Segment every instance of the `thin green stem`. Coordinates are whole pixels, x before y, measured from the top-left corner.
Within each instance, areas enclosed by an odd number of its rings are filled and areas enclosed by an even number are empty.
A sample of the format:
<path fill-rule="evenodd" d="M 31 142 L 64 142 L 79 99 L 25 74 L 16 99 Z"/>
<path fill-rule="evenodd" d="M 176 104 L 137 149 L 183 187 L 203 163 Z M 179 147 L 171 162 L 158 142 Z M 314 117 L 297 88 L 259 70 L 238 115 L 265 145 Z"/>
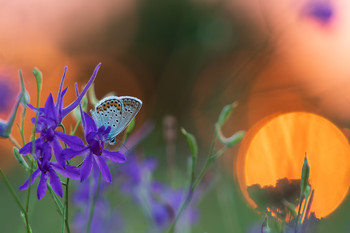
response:
<path fill-rule="evenodd" d="M 92 203 L 91 203 L 89 216 L 86 230 L 86 233 L 89 233 L 90 231 L 91 224 L 93 216 L 96 203 L 97 199 L 98 199 L 99 191 L 101 180 L 101 175 L 100 173 L 98 180 L 98 182 L 96 190 L 93 197 Z"/>
<path fill-rule="evenodd" d="M 22 120 L 20 130 L 21 137 L 23 146 L 25 145 L 24 129 L 24 123 L 26 112 L 26 107 L 24 107 L 22 115 Z"/>
<path fill-rule="evenodd" d="M 23 206 L 13 188 L 6 176 L 0 168 L 0 172 L 5 183 L 15 200 L 22 212 L 24 213 L 26 212 Z"/>
<path fill-rule="evenodd" d="M 69 199 L 69 178 L 67 178 L 66 184 L 65 189 L 66 187 L 65 198 L 65 212 L 64 216 L 66 228 L 67 229 L 67 233 L 70 233 L 69 223 L 68 219 L 69 217 L 68 213 L 69 215 L 68 209 L 69 211 L 69 201 L 68 203 Z"/>
<path fill-rule="evenodd" d="M 79 126 L 81 123 L 81 119 L 79 119 L 76 124 L 72 132 L 69 134 L 74 135 L 75 135 Z"/>
<path fill-rule="evenodd" d="M 50 184 L 48 184 L 48 189 L 51 196 L 56 206 L 56 208 L 58 212 L 62 217 L 63 214 L 63 210 L 62 210 L 64 206 L 63 205 L 59 198 L 57 196 L 54 192 Z"/>
<path fill-rule="evenodd" d="M 304 199 L 304 195 L 300 195 L 299 205 L 297 219 L 296 218 L 295 233 L 299 232 L 298 231 L 298 227 L 300 215 L 301 207 L 302 203 Z"/>
<path fill-rule="evenodd" d="M 30 233 L 31 231 L 31 229 L 28 220 L 28 215 L 26 211 L 19 198 L 15 192 L 12 186 L 6 176 L 0 168 L 0 173 L 7 187 L 11 193 L 15 200 L 21 211 L 24 215 L 26 228 L 27 229 L 27 233 Z"/>
<path fill-rule="evenodd" d="M 61 233 L 64 233 L 65 226 L 64 222 L 65 222 L 64 214 L 65 216 L 64 212 L 65 214 L 65 209 L 64 206 L 62 210 L 63 212 L 62 217 L 63 215 L 62 219 L 61 228 Z"/>
<path fill-rule="evenodd" d="M 38 84 L 37 87 L 37 97 L 36 110 L 35 123 L 33 127 L 32 134 L 32 139 L 31 137 L 32 145 L 32 155 L 34 159 L 35 151 L 35 135 L 38 119 L 39 114 L 39 110 L 40 98 L 41 89 Z M 27 193 L 26 208 L 26 214 L 27 216 L 29 211 L 29 207 L 31 188 L 33 186 L 29 185 Z M 30 177 L 29 179 L 31 182 L 32 178 L 34 164 L 33 160 L 30 160 Z M 29 224 L 27 220 L 27 222 L 29 228 Z M 29 229 L 28 227 L 27 229 Z M 22 122 L 23 124 L 23 121 Z M 23 131 L 23 128 L 22 129 Z"/>
<path fill-rule="evenodd" d="M 191 181 L 187 194 L 185 201 L 182 204 L 179 211 L 176 216 L 174 221 L 172 223 L 168 230 L 168 233 L 173 233 L 175 229 L 176 224 L 179 219 L 191 200 L 194 192 L 197 187 L 201 181 L 206 172 L 210 165 L 215 159 L 214 156 L 216 154 L 213 154 L 214 152 L 215 145 L 217 138 L 215 135 L 212 141 L 207 160 L 206 160 L 205 164 L 197 178 L 195 179 L 194 170 L 193 172 L 194 166 L 192 166 L 191 177 Z"/>

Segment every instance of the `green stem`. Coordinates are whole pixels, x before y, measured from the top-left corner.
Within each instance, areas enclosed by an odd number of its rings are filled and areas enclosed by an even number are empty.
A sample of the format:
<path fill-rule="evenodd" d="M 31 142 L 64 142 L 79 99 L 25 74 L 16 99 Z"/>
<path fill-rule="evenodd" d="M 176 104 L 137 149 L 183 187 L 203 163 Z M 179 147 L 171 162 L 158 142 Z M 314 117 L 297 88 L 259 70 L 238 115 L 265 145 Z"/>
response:
<path fill-rule="evenodd" d="M 78 128 L 81 123 L 81 119 L 79 119 L 75 126 L 75 127 L 71 133 L 69 134 L 74 135 L 75 135 Z"/>
<path fill-rule="evenodd" d="M 191 177 L 191 181 L 187 195 L 185 200 L 182 204 L 179 211 L 176 216 L 175 220 L 172 223 L 168 230 L 168 233 L 173 233 L 177 222 L 186 208 L 190 202 L 192 198 L 194 192 L 197 187 L 201 181 L 206 172 L 210 165 L 215 159 L 214 149 L 217 138 L 215 135 L 209 151 L 208 157 L 205 164 L 200 173 L 196 179 L 194 179 L 194 166 L 192 166 Z"/>
<path fill-rule="evenodd" d="M 62 217 L 63 213 L 63 210 L 62 210 L 64 207 L 62 203 L 55 193 L 54 192 L 50 184 L 48 184 L 48 188 L 51 196 L 56 206 L 58 212 Z"/>
<path fill-rule="evenodd" d="M 94 194 L 92 202 L 90 207 L 90 211 L 87 225 L 86 232 L 87 233 L 91 232 L 90 231 L 91 224 L 93 216 L 96 203 L 96 202 L 98 198 L 99 191 L 101 180 L 101 175 L 100 173 L 98 180 L 97 188 L 95 193 Z"/>
<path fill-rule="evenodd" d="M 22 204 L 19 199 L 19 198 L 15 192 L 12 186 L 8 180 L 6 176 L 0 168 L 0 172 L 4 181 L 6 185 L 10 191 L 15 200 L 23 213 L 27 213 L 26 212 Z"/>
<path fill-rule="evenodd" d="M 61 233 L 64 233 L 65 225 L 64 224 L 65 220 L 64 216 L 65 216 L 64 212 L 65 214 L 65 209 L 64 206 L 62 210 L 63 212 L 62 217 L 63 215 L 62 219 L 61 228 Z"/>
<path fill-rule="evenodd" d="M 295 233 L 299 232 L 298 231 L 298 226 L 300 215 L 301 207 L 304 197 L 304 195 L 302 195 L 300 196 L 299 205 L 298 212 L 295 228 Z"/>
<path fill-rule="evenodd" d="M 24 107 L 22 115 L 22 119 L 20 131 L 21 136 L 22 140 L 23 147 L 25 144 L 24 129 L 24 123 L 26 112 L 26 107 Z"/>
<path fill-rule="evenodd" d="M 69 206 L 69 178 L 67 178 L 66 184 L 65 188 L 66 186 L 65 199 L 65 212 L 64 216 L 66 228 L 67 229 L 67 233 L 70 233 L 69 222 L 68 220 L 69 216 L 68 214 Z"/>
<path fill-rule="evenodd" d="M 24 214 L 26 227 L 27 231 L 27 233 L 30 233 L 31 231 L 31 229 L 29 225 L 28 219 L 28 215 L 21 202 L 19 198 L 15 192 L 12 186 L 6 176 L 0 168 L 0 173 L 7 187 L 11 193 L 20 209 L 23 214 Z"/>

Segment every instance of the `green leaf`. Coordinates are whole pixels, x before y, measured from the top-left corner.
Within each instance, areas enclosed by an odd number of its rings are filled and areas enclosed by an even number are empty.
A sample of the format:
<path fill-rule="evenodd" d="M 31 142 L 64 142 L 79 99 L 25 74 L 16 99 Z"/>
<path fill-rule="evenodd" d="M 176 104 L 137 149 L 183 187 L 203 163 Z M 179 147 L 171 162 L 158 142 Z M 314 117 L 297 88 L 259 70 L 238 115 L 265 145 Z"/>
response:
<path fill-rule="evenodd" d="M 223 108 L 219 116 L 217 123 L 220 127 L 224 124 L 230 115 L 233 109 L 237 106 L 237 102 L 232 103 L 234 104 L 227 105 Z"/>
<path fill-rule="evenodd" d="M 41 71 L 37 68 L 36 67 L 33 69 L 33 73 L 36 79 L 38 91 L 40 92 L 42 89 L 42 75 Z"/>
<path fill-rule="evenodd" d="M 305 152 L 305 154 L 304 163 L 303 163 L 301 179 L 301 194 L 305 194 L 305 192 L 309 183 L 309 176 L 310 168 L 307 160 L 307 156 Z"/>
<path fill-rule="evenodd" d="M 29 170 L 29 166 L 28 165 L 22 156 L 23 155 L 20 155 L 18 150 L 17 148 L 13 148 L 14 155 L 16 159 L 19 163 L 22 166 L 27 170 Z"/>
<path fill-rule="evenodd" d="M 198 149 L 195 137 L 191 134 L 187 132 L 184 128 L 181 128 L 181 131 L 186 138 L 187 141 L 190 149 L 192 158 L 197 159 Z"/>

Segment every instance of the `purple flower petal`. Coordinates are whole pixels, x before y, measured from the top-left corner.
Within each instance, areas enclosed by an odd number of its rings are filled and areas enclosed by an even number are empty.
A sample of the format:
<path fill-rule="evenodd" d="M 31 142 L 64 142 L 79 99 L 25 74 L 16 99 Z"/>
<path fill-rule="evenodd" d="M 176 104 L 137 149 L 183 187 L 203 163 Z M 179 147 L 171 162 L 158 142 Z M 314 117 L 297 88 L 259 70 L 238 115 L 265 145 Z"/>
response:
<path fill-rule="evenodd" d="M 81 101 L 84 96 L 90 87 L 91 85 L 94 81 L 97 75 L 97 73 L 101 65 L 101 63 L 99 63 L 96 67 L 89 81 L 85 87 L 82 92 L 76 100 L 67 107 L 63 109 L 62 110 L 62 119 L 70 112 L 76 107 L 78 106 L 78 105 Z"/>
<path fill-rule="evenodd" d="M 68 135 L 58 131 L 55 131 L 55 135 L 62 141 L 67 144 L 70 148 L 75 149 L 81 149 L 85 147 L 84 143 L 79 137 L 72 135 Z"/>
<path fill-rule="evenodd" d="M 111 130 L 111 126 L 108 126 L 106 129 L 105 126 L 101 126 L 98 130 L 99 140 L 106 141 Z"/>
<path fill-rule="evenodd" d="M 59 142 L 57 138 L 55 138 L 52 143 L 52 145 L 55 155 L 55 157 L 58 163 L 63 167 L 66 165 L 65 162 L 64 158 L 62 156 L 62 150 L 63 150 L 60 143 Z"/>
<path fill-rule="evenodd" d="M 19 150 L 19 154 L 25 155 L 27 154 L 31 154 L 33 150 L 33 145 L 32 141 L 26 144 Z M 35 142 L 35 146 L 38 147 L 40 143 L 40 139 L 36 139 Z"/>
<path fill-rule="evenodd" d="M 38 167 L 32 174 L 31 179 L 30 185 L 34 184 L 33 183 L 40 173 L 40 171 Z M 22 186 L 19 187 L 20 192 L 21 191 L 27 189 L 29 186 L 29 181 L 30 177 L 29 177 Z"/>
<path fill-rule="evenodd" d="M 53 94 L 50 94 L 45 104 L 45 109 L 44 107 L 45 114 L 45 118 L 53 120 L 56 124 L 58 124 L 57 113 L 54 102 L 52 95 Z"/>
<path fill-rule="evenodd" d="M 82 121 L 82 124 L 85 132 L 86 121 L 85 123 L 85 117 L 83 115 L 83 110 L 80 102 L 79 104 L 79 108 Z M 77 97 L 79 97 L 79 92 L 77 83 L 75 83 L 75 88 Z"/>
<path fill-rule="evenodd" d="M 62 114 L 63 100 L 62 100 L 68 89 L 68 87 L 67 87 L 62 91 L 61 96 L 61 101 L 59 105 L 57 103 L 56 106 L 59 106 L 58 113 L 58 119 L 60 123 L 62 120 Z"/>
<path fill-rule="evenodd" d="M 61 155 L 64 159 L 65 160 L 69 160 L 79 155 L 83 155 L 87 153 L 86 152 L 90 149 L 87 147 L 86 147 L 81 150 L 76 150 L 68 148 L 63 150 L 61 154 Z"/>
<path fill-rule="evenodd" d="M 56 194 L 60 196 L 61 198 L 63 195 L 63 191 L 61 182 L 58 175 L 57 175 L 55 171 L 51 168 L 50 170 L 49 168 L 48 175 L 50 182 L 51 185 Z"/>
<path fill-rule="evenodd" d="M 61 174 L 66 177 L 72 179 L 79 180 L 80 178 L 80 169 L 76 167 L 70 165 L 66 165 L 64 169 L 58 164 L 54 162 L 51 163 L 51 164 L 54 169 Z"/>
<path fill-rule="evenodd" d="M 111 174 L 104 157 L 100 156 L 94 156 L 95 161 L 97 164 L 103 177 L 105 180 L 106 181 L 110 183 L 111 181 Z"/>
<path fill-rule="evenodd" d="M 41 147 L 37 148 L 36 149 L 35 159 L 41 159 L 40 161 L 43 166 L 47 165 L 47 163 L 51 160 L 52 156 L 52 151 L 51 147 L 49 143 L 42 143 Z"/>
<path fill-rule="evenodd" d="M 84 127 L 85 135 L 88 135 L 90 132 L 97 131 L 97 127 L 95 122 L 90 115 L 85 112 L 84 111 L 83 116 L 85 120 L 85 124 L 86 124 Z"/>
<path fill-rule="evenodd" d="M 109 151 L 104 149 L 103 151 L 103 155 L 110 160 L 117 163 L 124 163 L 126 160 L 126 158 L 124 154 L 119 151 Z"/>
<path fill-rule="evenodd" d="M 82 165 L 80 177 L 81 178 L 81 182 L 85 180 L 89 175 L 91 171 L 92 165 L 92 155 L 90 152 L 86 157 Z"/>
<path fill-rule="evenodd" d="M 62 100 L 63 97 L 62 92 L 63 85 L 67 70 L 68 69 L 67 66 L 64 69 L 64 71 L 63 76 L 62 76 L 60 85 L 58 94 L 56 102 L 56 111 L 58 112 L 59 116 L 62 108 L 63 101 Z"/>
<path fill-rule="evenodd" d="M 37 197 L 39 201 L 46 193 L 47 189 L 47 175 L 43 173 L 41 173 L 41 176 L 39 184 L 37 190 Z"/>
<path fill-rule="evenodd" d="M 37 108 L 28 103 L 27 102 L 27 106 L 36 113 L 37 109 Z M 40 107 L 39 110 L 39 116 L 43 114 L 44 112 L 44 108 Z"/>

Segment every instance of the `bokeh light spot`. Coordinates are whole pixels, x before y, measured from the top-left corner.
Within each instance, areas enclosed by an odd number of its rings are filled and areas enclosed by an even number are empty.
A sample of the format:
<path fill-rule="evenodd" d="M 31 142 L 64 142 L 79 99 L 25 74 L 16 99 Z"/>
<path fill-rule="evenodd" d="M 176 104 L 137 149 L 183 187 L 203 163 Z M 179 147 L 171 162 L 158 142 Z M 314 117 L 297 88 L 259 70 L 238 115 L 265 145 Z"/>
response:
<path fill-rule="evenodd" d="M 310 169 L 310 183 L 315 191 L 313 202 L 311 208 L 311 212 L 315 212 L 317 218 L 328 216 L 342 203 L 348 192 L 350 177 L 350 152 L 347 138 L 344 135 L 336 126 L 326 119 L 311 113 L 299 112 L 293 112 L 266 119 L 260 122 L 248 131 L 247 135 L 243 141 L 240 149 L 237 163 L 238 179 L 243 192 L 246 198 L 252 206 L 256 207 L 255 203 L 250 199 L 246 188 L 257 183 L 262 186 L 271 185 L 276 185 L 276 181 L 283 178 L 294 179 L 300 179 L 302 166 L 305 152 L 307 152 Z"/>

